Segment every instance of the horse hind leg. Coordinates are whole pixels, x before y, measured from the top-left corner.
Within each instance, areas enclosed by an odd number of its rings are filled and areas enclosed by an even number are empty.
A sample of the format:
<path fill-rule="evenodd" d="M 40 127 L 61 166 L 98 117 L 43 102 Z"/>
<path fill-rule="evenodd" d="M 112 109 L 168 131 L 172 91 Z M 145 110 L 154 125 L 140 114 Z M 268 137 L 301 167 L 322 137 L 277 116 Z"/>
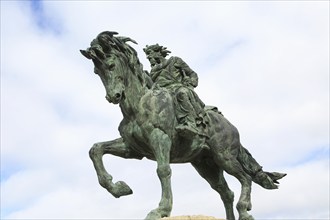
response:
<path fill-rule="evenodd" d="M 224 204 L 226 212 L 226 219 L 229 220 L 235 220 L 234 212 L 233 207 L 234 198 L 234 194 L 230 189 L 223 175 L 223 170 L 214 162 L 212 158 L 202 158 L 193 162 L 192 163 L 193 166 L 197 171 L 210 185 L 213 189 L 219 193 L 222 200 Z"/>
<path fill-rule="evenodd" d="M 226 151 L 225 155 L 221 154 L 216 155 L 215 158 L 216 162 L 220 164 L 224 169 L 227 173 L 237 178 L 241 184 L 241 193 L 237 204 L 236 207 L 239 214 L 239 220 L 251 220 L 255 219 L 246 211 L 250 211 L 252 207 L 251 198 L 251 193 L 252 179 L 244 170 L 234 153 L 228 153 L 231 151 Z"/>
<path fill-rule="evenodd" d="M 247 211 L 250 211 L 252 207 L 251 198 L 251 194 L 252 178 L 247 174 L 245 172 L 242 168 L 237 160 L 235 160 L 229 163 L 233 164 L 226 168 L 226 172 L 227 172 L 231 175 L 235 176 L 239 181 L 241 184 L 241 192 L 239 200 L 236 206 L 237 210 L 239 214 L 239 220 L 253 220 L 254 218 L 250 215 L 249 215 Z"/>

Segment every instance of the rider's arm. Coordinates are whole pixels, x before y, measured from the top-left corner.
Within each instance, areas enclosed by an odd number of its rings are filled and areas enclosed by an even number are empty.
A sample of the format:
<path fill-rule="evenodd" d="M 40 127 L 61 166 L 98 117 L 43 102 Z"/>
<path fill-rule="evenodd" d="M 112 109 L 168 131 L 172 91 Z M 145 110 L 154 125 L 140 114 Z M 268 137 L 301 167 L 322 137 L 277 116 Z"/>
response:
<path fill-rule="evenodd" d="M 179 68 L 181 72 L 183 75 L 183 81 L 188 80 L 189 84 L 194 87 L 197 87 L 198 83 L 198 77 L 197 73 L 192 70 L 182 59 L 177 57 L 177 59 L 175 63 L 175 67 Z"/>

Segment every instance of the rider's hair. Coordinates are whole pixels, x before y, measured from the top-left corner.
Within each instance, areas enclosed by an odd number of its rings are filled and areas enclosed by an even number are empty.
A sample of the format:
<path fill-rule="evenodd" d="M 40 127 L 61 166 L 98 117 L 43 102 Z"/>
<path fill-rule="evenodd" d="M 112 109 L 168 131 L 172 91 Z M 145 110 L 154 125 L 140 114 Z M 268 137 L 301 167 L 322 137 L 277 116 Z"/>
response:
<path fill-rule="evenodd" d="M 150 50 L 151 51 L 160 52 L 163 57 L 165 57 L 170 53 L 172 52 L 168 50 L 167 49 L 167 48 L 163 46 L 158 45 L 160 44 L 155 44 L 153 45 L 145 45 L 147 46 L 143 49 L 146 54 L 148 54 Z"/>

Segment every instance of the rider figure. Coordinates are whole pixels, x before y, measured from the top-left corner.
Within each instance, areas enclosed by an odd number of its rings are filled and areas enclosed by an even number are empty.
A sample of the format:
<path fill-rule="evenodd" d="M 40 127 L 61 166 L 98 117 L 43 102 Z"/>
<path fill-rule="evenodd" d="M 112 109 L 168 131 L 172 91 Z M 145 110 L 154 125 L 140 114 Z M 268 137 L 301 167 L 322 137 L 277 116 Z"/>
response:
<path fill-rule="evenodd" d="M 179 124 L 176 129 L 180 134 L 186 137 L 191 137 L 191 135 L 200 134 L 198 135 L 206 136 L 204 129 L 206 125 L 204 109 L 205 105 L 199 98 L 193 89 L 198 86 L 198 76 L 181 58 L 172 56 L 168 59 L 164 58 L 171 52 L 165 47 L 155 44 L 156 45 L 146 46 L 144 50 L 151 65 L 150 77 L 151 77 L 154 83 L 154 88 L 163 87 L 169 90 L 175 98 L 176 108 L 176 114 Z"/>

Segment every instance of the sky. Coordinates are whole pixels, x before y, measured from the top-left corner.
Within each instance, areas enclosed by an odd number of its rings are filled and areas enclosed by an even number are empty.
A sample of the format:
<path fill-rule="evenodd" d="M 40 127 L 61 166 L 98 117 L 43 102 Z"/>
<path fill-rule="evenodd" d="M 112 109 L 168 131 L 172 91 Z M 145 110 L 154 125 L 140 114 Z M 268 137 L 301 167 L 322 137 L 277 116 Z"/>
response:
<path fill-rule="evenodd" d="M 107 170 L 114 176 L 114 181 L 123 180 L 133 189 L 133 195 L 116 199 L 99 185 L 88 151 L 94 143 L 119 138 L 118 126 L 122 118 L 119 106 L 110 104 L 105 99 L 105 91 L 99 77 L 93 73 L 93 64 L 79 53 L 79 49 L 86 49 L 97 34 L 105 30 L 116 31 L 137 41 L 139 45 L 133 45 L 146 71 L 151 69 L 142 49 L 147 45 L 158 43 L 172 51 L 171 56 L 179 56 L 199 75 L 199 84 L 195 91 L 206 104 L 217 106 L 227 119 L 238 128 L 242 143 L 262 166 L 264 170 L 287 173 L 278 190 L 267 190 L 254 183 L 252 187 L 252 215 L 257 219 L 329 219 L 329 1 L 105 1 L 1 1 L 1 201 L 1 219 L 142 219 L 157 206 L 160 198 L 160 185 L 156 172 L 156 162 L 147 160 L 127 160 L 109 155 L 103 157 Z M 224 207 L 219 196 L 197 173 L 190 164 L 176 164 L 172 167 L 172 186 L 174 199 L 172 215 L 204 215 L 225 218 Z M 233 177 L 226 175 L 230 188 L 235 192 L 235 204 L 240 192 L 240 184 Z"/>

